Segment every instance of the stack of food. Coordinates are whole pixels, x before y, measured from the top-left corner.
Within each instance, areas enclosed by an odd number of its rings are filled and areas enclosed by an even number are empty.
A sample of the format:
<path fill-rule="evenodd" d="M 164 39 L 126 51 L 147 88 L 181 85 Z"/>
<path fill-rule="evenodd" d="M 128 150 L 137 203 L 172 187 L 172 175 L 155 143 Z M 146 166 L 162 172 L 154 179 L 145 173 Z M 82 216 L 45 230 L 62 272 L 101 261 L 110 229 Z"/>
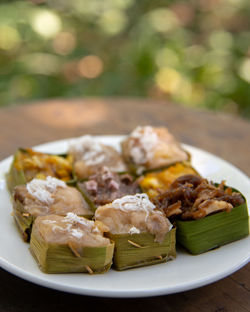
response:
<path fill-rule="evenodd" d="M 107 272 L 111 267 L 121 270 L 164 262 L 176 258 L 176 240 L 192 254 L 199 254 L 249 235 L 248 213 L 245 197 L 234 189 L 225 185 L 224 181 L 216 184 L 201 177 L 191 164 L 191 156 L 165 128 L 156 128 L 146 126 L 137 128 L 121 142 L 121 154 L 112 147 L 99 142 L 93 137 L 87 135 L 71 142 L 66 155 L 52 155 L 37 152 L 31 149 L 18 149 L 6 179 L 13 203 L 13 215 L 17 225 L 25 241 L 30 241 L 30 250 L 42 270 L 47 273 L 86 272 L 91 273 Z"/>

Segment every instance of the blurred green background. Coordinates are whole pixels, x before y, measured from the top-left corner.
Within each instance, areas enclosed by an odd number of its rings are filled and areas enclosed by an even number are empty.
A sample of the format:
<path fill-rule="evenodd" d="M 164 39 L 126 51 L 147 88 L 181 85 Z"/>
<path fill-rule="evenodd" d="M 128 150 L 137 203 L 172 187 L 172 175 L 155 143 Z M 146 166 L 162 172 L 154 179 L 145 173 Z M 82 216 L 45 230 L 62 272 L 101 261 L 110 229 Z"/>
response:
<path fill-rule="evenodd" d="M 142 0 L 37 0 L 35 1 L 0 1 L 0 105 L 4 106 L 26 102 L 35 99 L 60 97 L 109 96 L 136 96 L 170 100 L 183 105 L 222 111 L 250 118 L 250 0 L 194 0 L 190 1 Z"/>

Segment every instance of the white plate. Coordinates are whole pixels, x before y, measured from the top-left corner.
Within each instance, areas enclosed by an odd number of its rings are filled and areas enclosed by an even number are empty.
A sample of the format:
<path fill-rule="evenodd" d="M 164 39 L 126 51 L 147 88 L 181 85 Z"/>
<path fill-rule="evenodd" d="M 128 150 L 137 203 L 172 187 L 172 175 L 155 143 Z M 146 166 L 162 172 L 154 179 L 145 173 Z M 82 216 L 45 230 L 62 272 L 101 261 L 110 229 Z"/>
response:
<path fill-rule="evenodd" d="M 246 238 L 198 256 L 193 256 L 181 250 L 177 250 L 178 254 L 176 260 L 161 264 L 119 272 L 111 270 L 107 273 L 99 275 L 77 274 L 45 274 L 40 271 L 29 251 L 29 245 L 21 240 L 11 215 L 11 205 L 4 180 L 4 176 L 13 158 L 9 157 L 0 163 L 0 209 L 1 213 L 0 222 L 0 231 L 1 235 L 0 246 L 0 263 L 1 267 L 14 274 L 31 282 L 47 287 L 72 293 L 106 297 L 143 297 L 175 293 L 199 287 L 216 281 L 229 275 L 248 263 L 250 256 L 250 236 Z M 192 162 L 195 168 L 204 176 L 217 182 L 225 179 L 227 184 L 240 190 L 250 203 L 250 183 L 248 177 L 232 165 L 217 157 L 204 151 L 190 146 L 183 145 L 192 155 Z M 44 152 L 62 153 L 67 150 L 69 140 L 62 140 L 38 146 L 37 150 Z M 96 138 L 119 149 L 120 136 L 102 136 Z"/>

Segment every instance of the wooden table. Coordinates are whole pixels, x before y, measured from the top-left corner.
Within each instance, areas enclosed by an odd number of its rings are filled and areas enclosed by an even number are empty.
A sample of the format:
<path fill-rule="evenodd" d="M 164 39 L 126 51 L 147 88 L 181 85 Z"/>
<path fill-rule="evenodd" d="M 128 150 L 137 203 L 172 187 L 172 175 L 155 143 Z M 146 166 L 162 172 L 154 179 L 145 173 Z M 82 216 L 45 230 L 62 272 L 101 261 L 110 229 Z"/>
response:
<path fill-rule="evenodd" d="M 61 100 L 53 100 L 15 107 L 0 109 L 0 142 L 1 146 L 0 155 L 1 159 L 13 153 L 20 146 L 24 147 L 31 146 L 50 141 L 87 134 L 122 134 L 130 132 L 135 126 L 149 124 L 155 126 L 163 125 L 168 127 L 180 141 L 199 147 L 215 154 L 229 161 L 250 175 L 250 139 L 250 123 L 240 118 L 227 115 L 188 109 L 173 104 L 143 99 L 111 98 L 89 98 L 87 99 Z M 157 297 L 132 299 L 116 299 L 98 298 L 68 294 L 38 286 L 18 278 L 0 269 L 0 312 L 37 311 L 70 311 L 78 309 L 100 309 L 111 312 L 124 311 L 190 311 L 194 312 L 203 311 L 222 311 L 243 312 L 250 311 L 250 263 L 243 268 L 225 279 L 204 287 L 182 293 Z"/>

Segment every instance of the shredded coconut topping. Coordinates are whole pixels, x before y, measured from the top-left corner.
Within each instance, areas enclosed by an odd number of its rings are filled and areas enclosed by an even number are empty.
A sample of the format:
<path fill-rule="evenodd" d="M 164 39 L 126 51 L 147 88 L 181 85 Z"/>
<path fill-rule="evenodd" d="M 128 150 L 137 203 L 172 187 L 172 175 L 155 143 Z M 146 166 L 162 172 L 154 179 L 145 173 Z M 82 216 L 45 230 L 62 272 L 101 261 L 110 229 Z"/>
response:
<path fill-rule="evenodd" d="M 71 143 L 69 148 L 71 152 L 80 155 L 80 157 L 86 164 L 90 166 L 99 164 L 105 160 L 106 156 L 103 150 L 103 148 L 102 144 L 96 141 L 95 141 L 93 137 L 89 135 L 85 135 Z"/>
<path fill-rule="evenodd" d="M 151 126 L 147 126 L 143 127 L 139 126 L 131 133 L 130 138 L 133 138 L 130 142 L 130 153 L 133 160 L 136 164 L 144 164 L 154 156 L 153 151 L 158 142 L 158 136 Z"/>
<path fill-rule="evenodd" d="M 55 224 L 55 226 L 54 224 L 52 229 L 55 233 L 56 229 L 58 231 L 65 231 L 65 229 L 64 228 L 60 226 Z"/>
<path fill-rule="evenodd" d="M 47 224 L 52 224 L 57 222 L 54 220 L 43 220 L 42 223 Z"/>
<path fill-rule="evenodd" d="M 63 222 L 68 222 L 73 224 L 74 223 L 79 223 L 85 226 L 90 229 L 92 229 L 94 226 L 94 221 L 88 220 L 78 216 L 76 214 L 69 212 L 68 214 L 67 212 L 66 218 L 65 216 Z"/>
<path fill-rule="evenodd" d="M 78 229 L 72 229 L 71 232 L 72 235 L 77 238 L 81 238 L 84 234 L 83 232 Z"/>
<path fill-rule="evenodd" d="M 140 232 L 141 231 L 137 228 L 133 226 L 132 226 L 129 231 L 129 234 L 139 234 Z"/>
<path fill-rule="evenodd" d="M 53 196 L 52 195 L 56 190 L 58 187 L 65 188 L 67 187 L 65 183 L 65 182 L 50 176 L 49 176 L 45 179 L 47 180 L 35 179 L 32 180 L 26 185 L 28 193 L 40 201 L 46 204 L 52 204 L 54 200 Z"/>
<path fill-rule="evenodd" d="M 142 194 L 128 195 L 125 196 L 121 198 L 117 199 L 112 202 L 112 207 L 116 209 L 119 209 L 125 211 L 129 211 L 127 210 L 134 211 L 143 210 L 148 213 L 147 214 L 151 211 L 153 211 L 156 207 L 149 199 L 147 194 L 143 193 Z"/>
<path fill-rule="evenodd" d="M 84 218 L 80 217 L 73 213 L 67 213 L 67 215 L 63 218 L 62 222 L 66 223 L 66 226 L 60 226 L 56 224 L 52 224 L 52 230 L 55 231 L 60 231 L 67 232 L 71 235 L 77 238 L 80 238 L 84 236 L 84 229 L 80 227 L 81 228 L 75 228 L 76 223 L 78 223 L 82 225 L 88 229 L 90 231 L 94 233 L 100 233 L 99 229 L 95 226 L 94 221 L 91 221 Z M 43 223 L 56 223 L 56 221 L 48 220 L 44 220 Z"/>
<path fill-rule="evenodd" d="M 94 233 L 100 233 L 100 231 L 98 227 L 96 227 L 91 231 Z"/>

